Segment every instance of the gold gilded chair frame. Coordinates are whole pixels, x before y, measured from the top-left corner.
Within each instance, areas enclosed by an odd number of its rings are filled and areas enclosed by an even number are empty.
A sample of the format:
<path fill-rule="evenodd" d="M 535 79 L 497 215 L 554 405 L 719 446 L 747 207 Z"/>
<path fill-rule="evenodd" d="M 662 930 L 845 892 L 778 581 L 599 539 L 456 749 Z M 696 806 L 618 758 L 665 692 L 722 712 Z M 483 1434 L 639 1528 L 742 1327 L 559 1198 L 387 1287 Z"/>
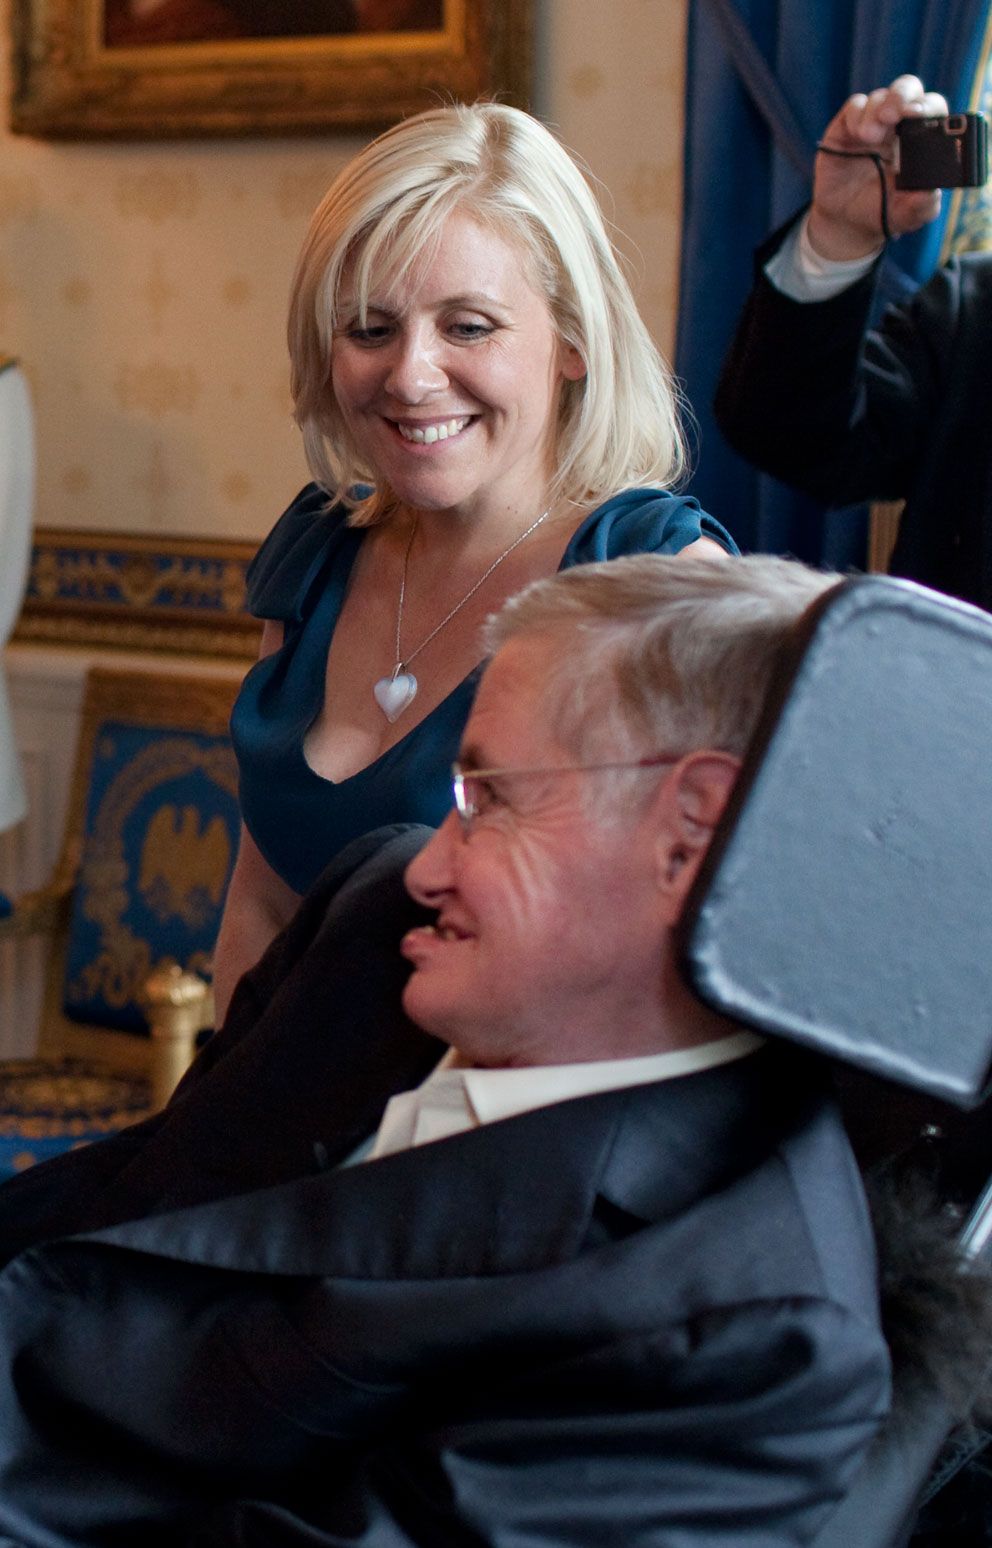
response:
<path fill-rule="evenodd" d="M 0 922 L 0 941 L 41 935 L 48 939 L 38 1046 L 38 1057 L 83 1059 L 112 1070 L 146 1076 L 151 1082 L 153 1107 L 163 1104 L 193 1056 L 197 1032 L 211 1023 L 213 1006 L 207 983 L 171 964 L 156 964 L 145 981 L 142 999 L 152 1035 L 146 1037 L 80 1024 L 65 1016 L 62 1009 L 69 921 L 82 859 L 91 779 L 98 736 L 109 721 L 144 729 L 169 729 L 181 733 L 225 734 L 238 683 L 234 678 L 94 668 L 87 675 L 62 848 L 52 876 L 44 886 L 17 899 L 12 913 Z"/>

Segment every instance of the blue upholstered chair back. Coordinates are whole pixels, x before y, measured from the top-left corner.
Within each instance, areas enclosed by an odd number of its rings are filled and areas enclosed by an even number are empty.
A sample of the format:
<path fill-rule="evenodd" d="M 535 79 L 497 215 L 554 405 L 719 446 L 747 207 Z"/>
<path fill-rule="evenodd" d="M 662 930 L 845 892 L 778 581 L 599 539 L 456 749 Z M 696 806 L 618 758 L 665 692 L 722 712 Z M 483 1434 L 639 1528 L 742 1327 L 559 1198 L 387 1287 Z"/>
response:
<path fill-rule="evenodd" d="M 74 894 L 67 942 L 63 1010 L 71 1020 L 140 1034 L 148 1027 L 139 998 L 149 972 L 168 957 L 207 977 L 225 892 L 237 849 L 239 819 L 236 764 L 225 731 L 193 730 L 142 719 L 146 707 L 139 699 L 128 719 L 116 714 L 100 720 L 93 729 L 81 866 Z"/>
<path fill-rule="evenodd" d="M 50 882 L 19 900 L 0 928 L 6 938 L 50 937 L 37 1057 L 0 1063 L 0 1177 L 74 1146 L 91 1142 L 144 1115 L 159 1095 L 166 1045 L 150 1037 L 141 1001 L 145 979 L 168 958 L 206 978 L 239 833 L 236 766 L 226 730 L 238 677 L 94 669 L 88 673 L 61 856 Z"/>

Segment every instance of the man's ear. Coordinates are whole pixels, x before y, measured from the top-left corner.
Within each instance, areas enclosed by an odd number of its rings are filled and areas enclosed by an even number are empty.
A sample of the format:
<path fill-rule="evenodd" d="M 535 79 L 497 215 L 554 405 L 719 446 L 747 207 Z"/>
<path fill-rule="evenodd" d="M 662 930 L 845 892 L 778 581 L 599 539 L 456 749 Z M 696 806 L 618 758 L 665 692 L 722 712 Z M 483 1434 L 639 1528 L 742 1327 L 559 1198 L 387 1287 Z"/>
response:
<path fill-rule="evenodd" d="M 736 757 L 719 751 L 705 750 L 690 755 L 678 764 L 660 791 L 655 857 L 657 885 L 663 907 L 665 923 L 673 928 L 680 917 L 685 900 L 738 775 L 740 763 Z"/>

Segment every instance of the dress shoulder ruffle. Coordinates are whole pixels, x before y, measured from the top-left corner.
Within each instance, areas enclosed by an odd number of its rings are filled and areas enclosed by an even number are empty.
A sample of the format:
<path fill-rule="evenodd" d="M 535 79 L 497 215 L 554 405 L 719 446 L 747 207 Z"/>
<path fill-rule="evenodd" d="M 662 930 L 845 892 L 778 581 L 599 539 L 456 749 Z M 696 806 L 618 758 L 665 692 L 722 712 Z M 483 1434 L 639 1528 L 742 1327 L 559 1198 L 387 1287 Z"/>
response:
<path fill-rule="evenodd" d="M 330 506 L 327 492 L 313 482 L 303 488 L 280 518 L 257 552 L 247 571 L 247 607 L 255 617 L 285 621 L 299 621 L 305 614 L 306 602 L 312 586 L 344 534 L 354 532 L 347 525 L 347 513 L 343 506 Z"/>

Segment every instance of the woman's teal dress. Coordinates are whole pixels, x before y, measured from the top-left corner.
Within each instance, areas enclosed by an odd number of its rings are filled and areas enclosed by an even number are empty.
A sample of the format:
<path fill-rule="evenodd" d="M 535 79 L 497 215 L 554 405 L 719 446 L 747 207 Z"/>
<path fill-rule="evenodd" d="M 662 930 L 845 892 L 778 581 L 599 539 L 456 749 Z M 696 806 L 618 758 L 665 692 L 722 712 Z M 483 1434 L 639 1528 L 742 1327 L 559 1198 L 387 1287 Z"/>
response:
<path fill-rule="evenodd" d="M 254 615 L 284 623 L 282 648 L 257 663 L 246 677 L 231 719 L 232 737 L 239 764 L 242 813 L 248 830 L 267 863 L 295 892 L 304 893 L 336 853 L 354 838 L 386 824 L 404 821 L 440 825 L 451 804 L 450 765 L 455 757 L 474 694 L 477 673 L 470 674 L 434 710 L 369 766 L 337 783 L 315 773 L 304 758 L 304 737 L 322 707 L 328 650 L 363 531 L 346 526 L 342 509 L 326 510 L 326 494 L 312 483 L 301 492 L 261 547 L 249 571 L 249 606 Z M 632 489 L 614 497 L 588 516 L 572 536 L 560 568 L 642 552 L 675 553 L 703 535 L 713 538 L 731 553 L 737 550 L 727 532 L 692 499 L 655 489 Z"/>

